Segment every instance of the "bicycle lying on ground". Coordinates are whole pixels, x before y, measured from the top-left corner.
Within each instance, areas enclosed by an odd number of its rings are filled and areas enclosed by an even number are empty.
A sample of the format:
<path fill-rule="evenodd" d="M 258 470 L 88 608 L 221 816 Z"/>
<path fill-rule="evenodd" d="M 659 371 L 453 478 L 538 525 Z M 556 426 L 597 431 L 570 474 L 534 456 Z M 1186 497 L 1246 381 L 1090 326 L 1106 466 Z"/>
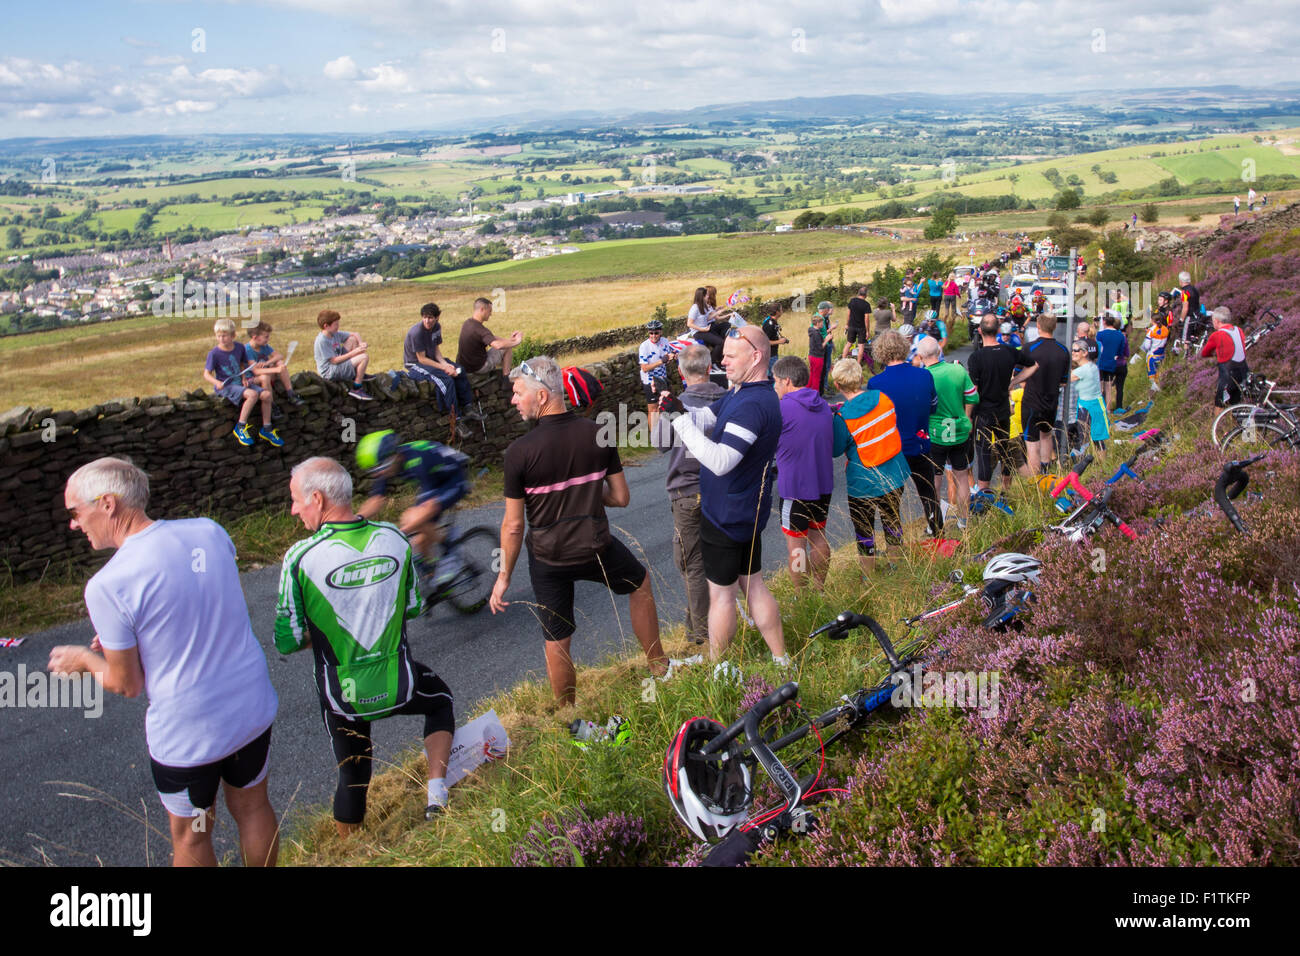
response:
<path fill-rule="evenodd" d="M 789 832 L 810 833 L 817 821 L 805 803 L 813 797 L 844 790 L 818 786 L 824 773 L 826 749 L 890 705 L 895 709 L 921 705 L 928 663 L 917 639 L 899 652 L 880 623 L 870 616 L 846 611 L 810 634 L 842 641 L 855 629 L 867 628 L 888 661 L 888 674 L 877 683 L 841 697 L 839 704 L 773 740 L 759 728 L 766 717 L 788 703 L 797 705 L 798 683 L 784 683 L 757 702 L 728 727 L 703 716 L 684 721 L 665 753 L 662 782 L 669 799 L 682 822 L 699 839 L 716 845 L 704 865 L 739 865 L 764 842 Z M 998 584 L 997 603 L 983 625 L 998 628 L 1025 609 L 1030 598 L 1028 590 L 1013 587 L 1035 581 L 1042 564 L 1027 555 L 1009 554 L 993 559 L 985 569 L 986 588 L 969 588 L 961 600 L 906 620 L 909 625 L 950 610 L 973 594 L 987 593 L 991 584 Z M 760 767 L 778 788 L 784 801 L 780 806 L 753 812 L 756 771 Z M 787 766 L 777 754 L 812 734 L 818 747 Z M 796 776 L 815 756 L 819 759 L 816 772 Z M 931 659 L 940 660 L 947 652 L 939 651 Z M 1006 574 L 1004 580 L 989 577 L 995 574 Z M 960 574 L 949 579 L 960 584 Z"/>
<path fill-rule="evenodd" d="M 914 645 L 900 655 L 879 623 L 867 615 L 845 612 L 811 634 L 841 641 L 853 630 L 867 627 L 887 659 L 890 671 L 882 681 L 842 697 L 840 704 L 772 741 L 759 728 L 766 717 L 783 705 L 798 700 L 798 683 L 785 683 L 760 700 L 728 727 L 706 717 L 693 717 L 683 723 L 665 753 L 662 785 L 682 823 L 700 840 L 717 844 L 704 865 L 738 865 L 763 842 L 787 832 L 810 832 L 816 820 L 804 804 L 809 798 L 836 790 L 816 787 L 825 769 L 825 749 L 890 704 L 904 705 L 898 685 L 920 679 L 924 661 Z M 756 771 L 760 766 L 785 798 L 781 806 L 754 813 L 753 808 Z M 776 754 L 813 733 L 819 747 L 787 767 Z M 815 755 L 820 757 L 816 772 L 795 776 Z"/>

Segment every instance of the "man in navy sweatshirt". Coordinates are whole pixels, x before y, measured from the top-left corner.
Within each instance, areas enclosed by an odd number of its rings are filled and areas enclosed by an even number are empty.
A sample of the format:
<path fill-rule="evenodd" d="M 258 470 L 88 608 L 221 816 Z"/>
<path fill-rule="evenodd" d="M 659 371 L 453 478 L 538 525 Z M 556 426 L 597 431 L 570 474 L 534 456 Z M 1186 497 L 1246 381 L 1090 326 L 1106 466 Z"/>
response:
<path fill-rule="evenodd" d="M 692 455 L 700 461 L 701 545 L 710 592 L 709 629 L 711 657 L 718 660 L 730 645 L 737 627 L 737 593 L 743 590 L 749 610 L 776 663 L 788 666 L 779 607 L 765 584 L 761 571 L 761 535 L 770 512 L 773 462 L 781 431 L 781 407 L 768 377 L 769 340 L 758 326 L 749 325 L 733 329 L 724 343 L 723 363 L 731 389 L 714 405 L 677 416 L 671 424 Z M 661 405 L 661 411 L 680 412 L 685 408 L 669 395 Z M 712 438 L 702 431 L 712 424 Z"/>
<path fill-rule="evenodd" d="M 797 591 L 802 590 L 806 572 L 810 571 L 819 586 L 824 584 L 830 561 L 830 548 L 824 533 L 834 484 L 832 463 L 833 418 L 830 406 L 810 384 L 810 370 L 803 360 L 795 356 L 785 356 L 778 359 L 773 368 L 775 391 L 780 400 L 782 426 L 776 457 L 778 469 L 777 490 L 781 500 L 781 525 L 786 541 L 791 578 Z"/>

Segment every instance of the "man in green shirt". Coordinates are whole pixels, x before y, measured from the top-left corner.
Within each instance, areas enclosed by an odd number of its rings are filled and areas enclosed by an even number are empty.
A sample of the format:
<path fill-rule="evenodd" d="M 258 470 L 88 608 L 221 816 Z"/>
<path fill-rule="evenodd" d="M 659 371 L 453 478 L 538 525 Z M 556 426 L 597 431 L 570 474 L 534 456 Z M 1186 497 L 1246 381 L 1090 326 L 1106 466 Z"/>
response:
<path fill-rule="evenodd" d="M 972 430 L 971 412 L 980 399 L 965 367 L 957 363 L 942 363 L 941 347 L 934 338 L 927 336 L 917 345 L 917 358 L 933 377 L 938 400 L 937 410 L 931 415 L 929 433 L 931 448 L 929 455 L 938 476 L 948 468 L 956 485 L 957 527 L 964 530 L 969 507 L 969 464 L 967 443 Z"/>
<path fill-rule="evenodd" d="M 424 717 L 424 743 L 428 764 L 426 819 L 433 819 L 447 804 L 446 769 L 455 727 L 451 689 L 429 668 L 411 658 L 404 623 L 424 610 L 409 542 L 393 523 L 370 521 L 353 512 L 351 475 L 334 459 L 318 457 L 304 461 L 291 470 L 292 511 L 314 535 L 293 545 L 283 558 L 274 634 L 277 649 L 284 654 L 311 647 L 322 711 L 340 773 L 333 806 L 337 831 L 345 837 L 363 822 L 373 754 L 369 722 L 397 714 L 418 714 Z"/>

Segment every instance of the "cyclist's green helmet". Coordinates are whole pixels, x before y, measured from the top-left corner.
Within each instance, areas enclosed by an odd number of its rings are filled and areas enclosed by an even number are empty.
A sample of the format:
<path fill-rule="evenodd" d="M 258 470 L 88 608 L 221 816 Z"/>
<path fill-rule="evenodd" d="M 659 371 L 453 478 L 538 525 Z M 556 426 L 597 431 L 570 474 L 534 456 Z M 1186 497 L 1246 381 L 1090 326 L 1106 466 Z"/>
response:
<path fill-rule="evenodd" d="M 396 433 L 391 430 L 382 430 L 365 435 L 359 442 L 356 454 L 357 465 L 367 476 L 374 476 L 386 469 L 401 443 Z"/>

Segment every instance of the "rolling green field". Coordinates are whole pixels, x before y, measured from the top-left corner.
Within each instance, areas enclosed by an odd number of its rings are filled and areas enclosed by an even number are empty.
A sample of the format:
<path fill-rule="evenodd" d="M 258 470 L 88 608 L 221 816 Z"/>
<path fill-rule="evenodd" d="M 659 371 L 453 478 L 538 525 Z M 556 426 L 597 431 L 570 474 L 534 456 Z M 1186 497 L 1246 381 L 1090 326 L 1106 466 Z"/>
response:
<path fill-rule="evenodd" d="M 1112 191 L 1150 187 L 1173 174 L 1185 186 L 1199 179 L 1235 179 L 1243 175 L 1243 160 L 1254 160 L 1256 176 L 1288 173 L 1300 176 L 1300 155 L 1288 155 L 1276 146 L 1256 143 L 1247 136 L 1224 136 L 1188 143 L 1152 144 L 1079 154 L 960 175 L 948 186 L 933 167 L 918 171 L 918 177 L 912 184 L 917 198 L 938 190 L 951 189 L 972 197 L 1008 194 L 1035 201 L 1050 199 L 1059 191 L 1042 174 L 1055 167 L 1063 179 L 1075 174 L 1083 181 L 1085 204 L 1088 196 Z M 877 192 L 855 194 L 849 201 L 807 207 L 824 213 L 848 206 L 864 207 L 881 203 Z M 804 209 L 778 210 L 773 217 L 782 222 L 792 222 Z M 1102 183 L 1090 167 L 1096 165 L 1118 177 L 1114 184 Z M 1250 184 L 1243 182 L 1242 191 Z"/>
<path fill-rule="evenodd" d="M 322 218 L 325 204 L 321 202 L 287 203 L 286 202 L 230 205 L 215 203 L 186 204 L 166 207 L 156 215 L 156 230 L 166 234 L 188 226 L 226 231 L 247 227 L 288 225 Z"/>
<path fill-rule="evenodd" d="M 501 262 L 427 277 L 414 281 L 448 284 L 490 273 L 496 282 L 508 281 L 516 285 L 589 280 L 619 276 L 642 277 L 738 269 L 776 269 L 815 264 L 883 249 L 890 245 L 887 241 L 855 235 L 825 232 L 800 232 L 784 234 L 740 235 L 733 237 L 693 236 L 640 240 L 618 240 L 580 245 L 581 252 L 527 260 Z"/>

